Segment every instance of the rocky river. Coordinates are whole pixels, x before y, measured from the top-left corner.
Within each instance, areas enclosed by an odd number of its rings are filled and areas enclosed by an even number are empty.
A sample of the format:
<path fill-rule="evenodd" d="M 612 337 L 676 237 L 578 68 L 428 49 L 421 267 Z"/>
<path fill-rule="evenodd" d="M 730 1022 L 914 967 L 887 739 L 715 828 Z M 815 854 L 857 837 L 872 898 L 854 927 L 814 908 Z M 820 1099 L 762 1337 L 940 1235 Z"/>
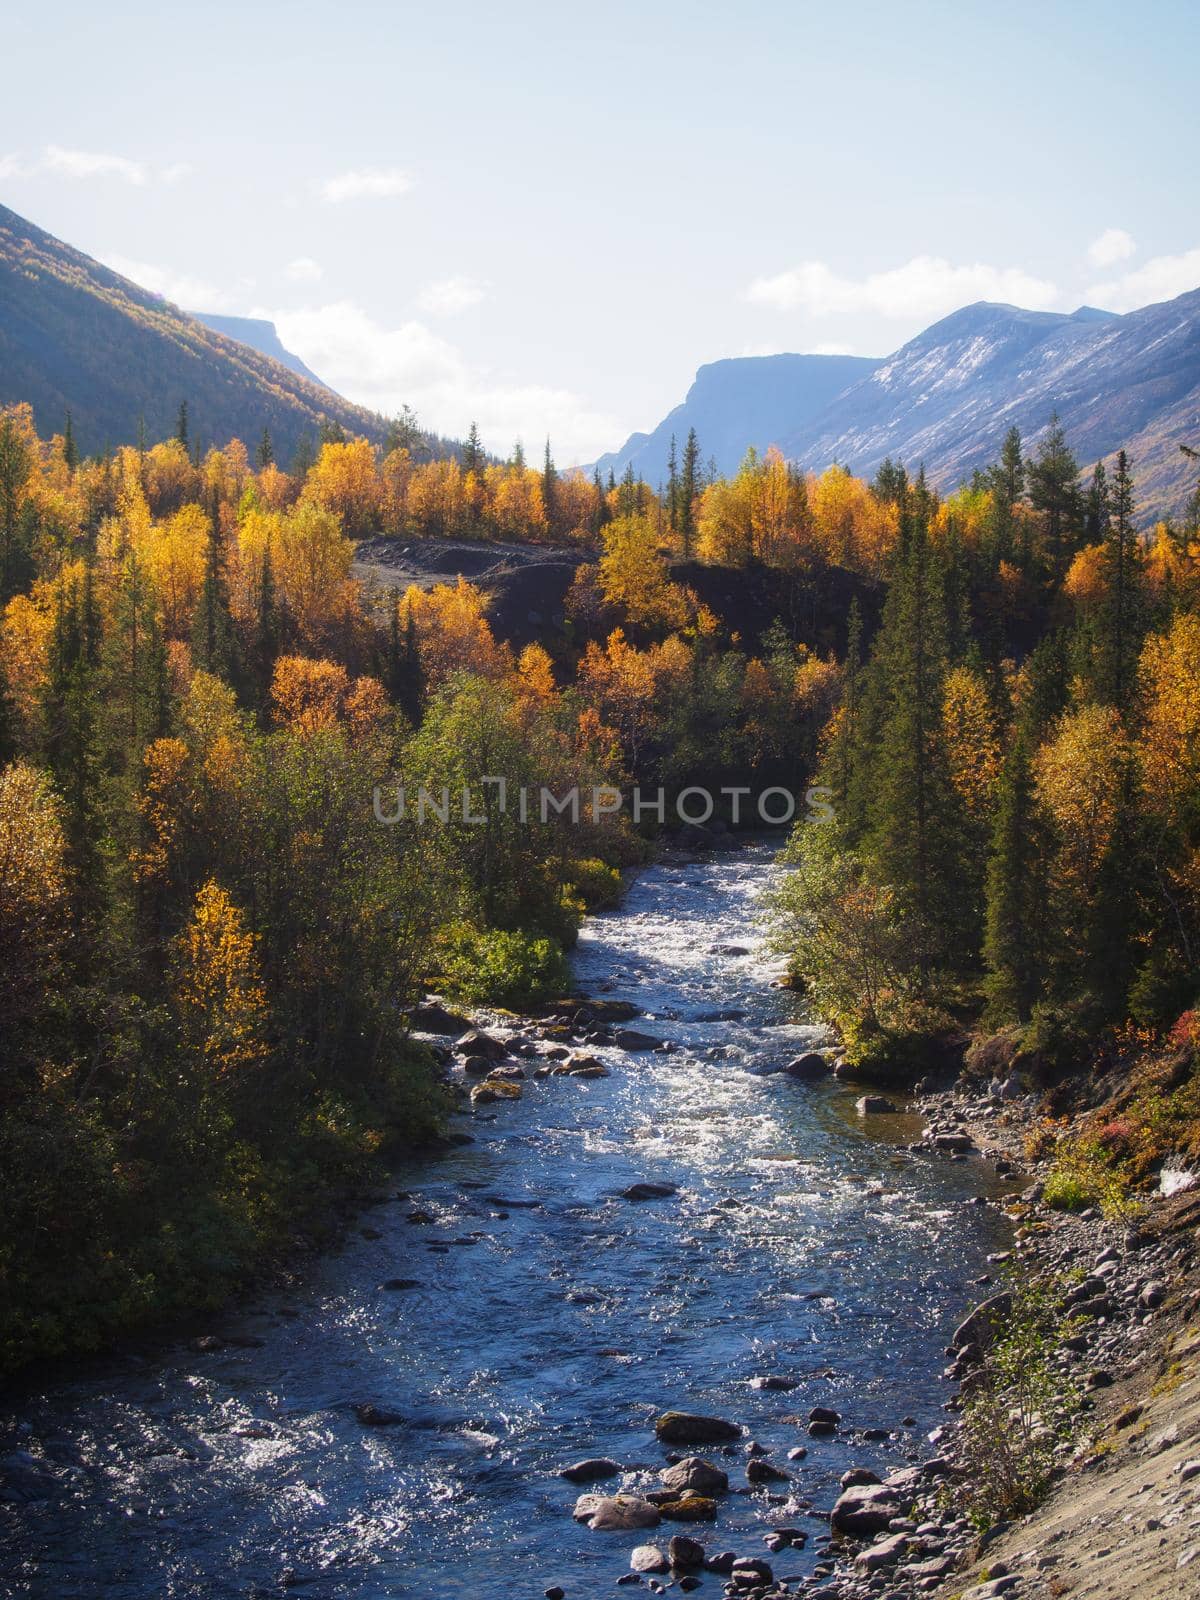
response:
<path fill-rule="evenodd" d="M 853 1465 L 885 1472 L 932 1453 L 926 1435 L 945 1420 L 942 1347 L 1008 1227 L 996 1208 L 976 1203 L 998 1184 L 981 1162 L 912 1148 L 921 1126 L 913 1115 L 860 1115 L 855 1090 L 834 1081 L 799 1082 L 777 1070 L 817 1038 L 760 948 L 759 903 L 774 869 L 774 846 L 762 843 L 710 859 L 659 864 L 635 881 L 622 907 L 587 923 L 574 960 L 579 990 L 634 1002 L 644 1015 L 633 1025 L 673 1043 L 670 1054 L 588 1044 L 608 1075 L 525 1077 L 522 1094 L 455 1119 L 474 1141 L 395 1171 L 393 1197 L 360 1215 L 341 1250 L 313 1264 L 298 1287 L 261 1294 L 212 1322 L 212 1338 L 88 1363 L 0 1398 L 0 1453 L 30 1452 L 45 1489 L 0 1506 L 0 1593 L 50 1600 L 276 1596 L 531 1600 L 558 1586 L 569 1600 L 612 1595 L 642 1534 L 593 1531 L 571 1517 L 580 1489 L 557 1475 L 578 1457 L 609 1456 L 625 1470 L 602 1490 L 656 1485 L 669 1457 L 653 1421 L 669 1408 L 731 1419 L 746 1431 L 737 1443 L 702 1447 L 731 1482 L 712 1522 L 661 1529 L 699 1538 L 709 1550 L 764 1556 L 764 1537 L 783 1524 L 809 1534 L 771 1557 L 777 1576 L 810 1574 L 841 1473 Z M 820 1405 L 840 1416 L 831 1433 L 809 1436 L 808 1413 Z M 766 1459 L 788 1478 L 750 1484 L 747 1464 Z M 634 1183 L 668 1186 L 675 1192 L 639 1202 L 621 1196 Z M 699 1593 L 721 1594 L 722 1577 L 701 1573 Z"/>

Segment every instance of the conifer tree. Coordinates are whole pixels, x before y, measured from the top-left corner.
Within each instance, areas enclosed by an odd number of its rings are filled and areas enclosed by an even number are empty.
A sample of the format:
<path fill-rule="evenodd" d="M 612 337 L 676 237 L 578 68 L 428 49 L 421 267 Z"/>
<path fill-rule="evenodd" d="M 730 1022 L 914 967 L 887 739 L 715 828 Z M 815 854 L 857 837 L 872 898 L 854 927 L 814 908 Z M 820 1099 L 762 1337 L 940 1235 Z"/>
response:
<path fill-rule="evenodd" d="M 541 481 L 543 504 L 548 527 L 553 533 L 556 524 L 557 502 L 557 471 L 552 457 L 549 436 L 545 443 L 544 460 Z"/>
<path fill-rule="evenodd" d="M 78 464 L 78 453 L 74 437 L 71 411 L 66 410 L 63 440 L 63 456 L 64 462 L 70 472 L 74 472 Z"/>
<path fill-rule="evenodd" d="M 987 971 L 986 988 L 998 1017 L 1028 1022 L 1040 989 L 1044 960 L 1041 938 L 1046 891 L 1039 821 L 1035 807 L 1030 738 L 1024 725 L 1017 732 L 1001 773 L 987 872 L 984 956 Z"/>
<path fill-rule="evenodd" d="M 873 690 L 878 706 L 878 742 L 872 753 L 870 779 L 874 800 L 869 853 L 910 896 L 914 914 L 913 951 L 923 982 L 940 962 L 952 965 L 969 945 L 973 920 L 978 920 L 981 886 L 968 881 L 959 806 L 948 776 L 943 742 L 942 693 L 947 665 L 946 626 L 943 576 L 928 538 L 926 516 L 927 499 L 914 489 L 901 506 L 900 551 L 872 664 Z"/>
<path fill-rule="evenodd" d="M 235 675 L 234 633 L 229 604 L 223 541 L 220 524 L 219 506 L 214 503 L 210 519 L 205 564 L 205 575 L 192 626 L 192 652 L 195 665 L 231 683 Z"/>
<path fill-rule="evenodd" d="M 485 464 L 485 454 L 482 447 L 476 423 L 472 420 L 463 449 L 461 461 L 463 472 L 481 474 Z"/>
<path fill-rule="evenodd" d="M 177 416 L 176 433 L 176 438 L 186 452 L 189 448 L 189 431 L 188 404 L 185 398 L 180 404 Z"/>
<path fill-rule="evenodd" d="M 668 460 L 668 474 L 666 498 L 669 531 L 673 536 L 677 534 L 679 526 L 679 479 L 676 435 L 671 433 Z"/>
<path fill-rule="evenodd" d="M 1035 458 L 1027 467 L 1027 479 L 1031 504 L 1043 516 L 1046 538 L 1045 559 L 1048 575 L 1054 584 L 1061 580 L 1071 556 L 1078 546 L 1081 520 L 1081 499 L 1078 487 L 1079 468 L 1056 413 Z"/>
<path fill-rule="evenodd" d="M 695 501 L 700 489 L 698 469 L 700 457 L 697 434 L 694 427 L 689 429 L 684 449 L 680 476 L 678 525 L 683 559 L 690 560 L 692 556 L 696 530 L 695 517 Z"/>
<path fill-rule="evenodd" d="M 273 444 L 268 426 L 264 426 L 261 438 L 256 451 L 256 464 L 260 470 L 274 463 L 275 458 Z"/>
<path fill-rule="evenodd" d="M 1134 690 L 1136 665 L 1141 642 L 1142 580 L 1141 546 L 1133 522 L 1134 505 L 1132 481 L 1124 449 L 1118 455 L 1111 495 L 1111 509 L 1105 545 L 1107 592 L 1100 619 L 1101 630 L 1099 688 L 1102 697 L 1123 712 L 1127 710 Z"/>

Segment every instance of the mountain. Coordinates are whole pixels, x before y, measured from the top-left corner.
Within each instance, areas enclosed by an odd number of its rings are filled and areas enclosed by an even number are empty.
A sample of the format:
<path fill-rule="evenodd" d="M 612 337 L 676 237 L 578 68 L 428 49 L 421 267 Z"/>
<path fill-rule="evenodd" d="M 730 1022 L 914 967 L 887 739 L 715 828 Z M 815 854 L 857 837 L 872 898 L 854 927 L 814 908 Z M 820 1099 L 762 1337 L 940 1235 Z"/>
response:
<path fill-rule="evenodd" d="M 841 392 L 870 373 L 878 363 L 868 357 L 780 354 L 761 357 L 730 358 L 701 366 L 685 399 L 650 433 L 634 433 L 619 450 L 600 457 L 596 464 L 604 475 L 611 469 L 619 479 L 629 464 L 652 486 L 666 480 L 671 435 L 675 435 L 680 452 L 690 428 L 695 427 L 705 462 L 713 457 L 721 474 L 735 471 L 750 444 L 762 451 L 827 406 Z"/>
<path fill-rule="evenodd" d="M 273 359 L 297 375 L 335 394 L 301 359 L 283 345 L 273 322 L 264 319 L 194 312 L 188 314 L 212 330 Z"/>
<path fill-rule="evenodd" d="M 952 486 L 995 458 L 1007 428 L 1017 426 L 1029 447 L 1056 413 L 1084 469 L 1124 446 L 1129 453 L 1142 517 L 1178 514 L 1195 484 L 1195 471 L 1177 447 L 1200 437 L 1200 290 L 1120 316 L 1086 307 L 1069 315 L 1030 312 L 1006 305 L 979 303 L 955 312 L 916 337 L 837 398 L 818 416 L 800 420 L 780 441 L 786 455 L 818 470 L 836 460 L 868 475 L 889 455 L 913 469 L 924 462 L 935 486 Z"/>
<path fill-rule="evenodd" d="M 302 438 L 314 439 L 326 418 L 351 433 L 381 439 L 384 419 L 342 399 L 310 376 L 298 374 L 276 359 L 197 320 L 0 206 L 0 404 L 29 400 L 41 433 L 60 432 L 69 409 L 77 445 L 86 454 L 136 439 L 141 417 L 151 440 L 173 434 L 181 401 L 187 400 L 192 438 L 205 445 L 239 437 L 252 449 L 267 426 L 281 462 L 290 460 Z"/>

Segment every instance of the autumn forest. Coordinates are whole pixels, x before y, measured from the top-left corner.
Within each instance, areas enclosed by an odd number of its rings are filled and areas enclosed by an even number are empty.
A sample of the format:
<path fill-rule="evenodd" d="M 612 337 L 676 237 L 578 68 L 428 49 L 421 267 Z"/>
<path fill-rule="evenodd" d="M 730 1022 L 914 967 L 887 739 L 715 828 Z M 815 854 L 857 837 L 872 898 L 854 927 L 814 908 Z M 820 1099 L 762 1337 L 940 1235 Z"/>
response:
<path fill-rule="evenodd" d="M 564 960 L 585 912 L 619 898 L 622 872 L 656 850 L 656 825 L 618 814 L 517 823 L 478 782 L 485 772 L 543 785 L 824 785 L 835 821 L 797 826 L 774 911 L 774 936 L 817 1015 L 835 1025 L 865 1072 L 895 1083 L 976 1019 L 1062 1061 L 1132 1033 L 1194 1043 L 1200 876 L 1200 493 L 1180 523 L 1142 527 L 1125 456 L 1085 477 L 1055 425 L 1027 455 L 1015 431 L 999 441 L 995 465 L 943 497 L 897 463 L 867 482 L 840 467 L 804 474 L 772 450 L 723 480 L 705 466 L 695 435 L 679 442 L 665 485 L 609 480 L 485 453 L 475 433 L 453 452 L 433 453 L 410 425 L 381 448 L 333 429 L 285 468 L 268 438 L 197 450 L 182 406 L 176 437 L 80 460 L 69 431 L 39 439 L 27 407 L 0 417 L 0 1004 L 5 1020 L 0 1161 L 8 1174 L 0 1345 L 5 1365 L 94 1344 L 139 1321 L 218 1300 L 390 1149 L 436 1138 L 448 1105 L 429 1051 L 409 1038 L 407 1008 L 429 987 L 459 1002 L 535 1007 L 570 986 Z M 366 536 L 548 543 L 578 555 L 560 629 L 516 652 L 489 624 L 487 595 L 465 581 L 399 590 L 356 575 L 354 542 Z M 475 789 L 488 825 L 375 821 L 373 790 L 394 778 Z M 780 612 L 752 637 L 687 579 L 714 568 L 731 598 L 750 575 L 767 573 Z M 797 596 L 828 594 L 836 579 L 845 615 L 806 626 Z"/>

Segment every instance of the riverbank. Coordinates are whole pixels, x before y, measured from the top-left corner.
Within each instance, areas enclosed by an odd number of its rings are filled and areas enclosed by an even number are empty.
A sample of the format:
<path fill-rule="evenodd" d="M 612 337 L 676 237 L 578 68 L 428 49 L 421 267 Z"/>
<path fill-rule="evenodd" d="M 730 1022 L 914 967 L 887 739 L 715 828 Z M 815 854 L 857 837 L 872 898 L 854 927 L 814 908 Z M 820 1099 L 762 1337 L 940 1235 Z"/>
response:
<path fill-rule="evenodd" d="M 989 1325 L 988 1312 L 968 1318 L 950 1343 L 947 1377 L 960 1386 L 946 1397 L 947 1422 L 930 1437 L 931 1457 L 917 1473 L 885 1478 L 872 1537 L 850 1538 L 822 1585 L 809 1587 L 816 1600 L 928 1594 L 939 1600 L 1074 1596 L 1078 1600 L 1162 1600 L 1190 1590 L 1200 1557 L 1200 1188 L 1132 1197 L 1120 1214 L 1106 1216 L 1092 1206 L 1075 1215 L 1046 1204 L 1045 1187 L 1053 1162 L 1028 1159 L 1030 1128 L 1045 1110 L 1038 1095 L 1020 1103 L 959 1086 L 921 1099 L 930 1139 L 954 1137 L 1025 1180 L 1025 1192 L 1008 1207 L 1016 1230 L 1013 1249 L 980 1284 L 982 1303 L 994 1307 L 994 1328 L 1003 1337 L 1012 1292 L 1037 1281 L 1053 1282 L 1061 1295 L 1061 1326 L 1047 1357 L 1059 1378 L 1078 1398 L 1079 1408 L 1042 1501 L 1033 1511 L 985 1525 L 963 1511 L 980 1498 L 979 1463 L 964 1446 L 960 1415 L 980 1369 L 969 1353 Z"/>

